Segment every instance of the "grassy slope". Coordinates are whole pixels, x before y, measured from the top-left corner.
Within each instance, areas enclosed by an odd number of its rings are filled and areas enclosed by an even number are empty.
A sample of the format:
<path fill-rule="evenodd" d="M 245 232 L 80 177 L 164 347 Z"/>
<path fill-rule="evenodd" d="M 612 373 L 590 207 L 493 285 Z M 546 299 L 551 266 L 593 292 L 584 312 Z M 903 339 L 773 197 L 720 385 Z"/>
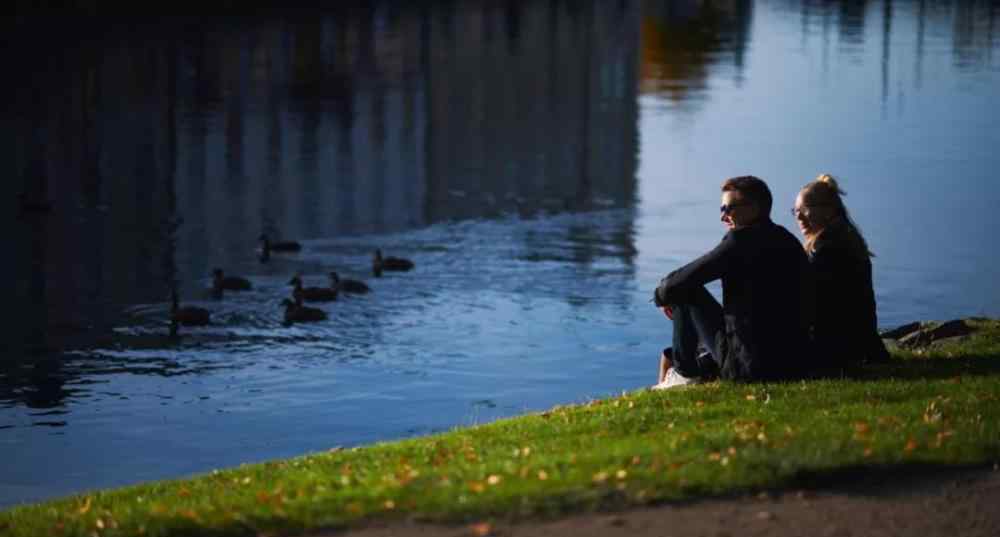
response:
<path fill-rule="evenodd" d="M 806 476 L 813 478 L 844 470 L 912 464 L 979 464 L 1000 459 L 1000 321 L 981 321 L 981 331 L 969 340 L 924 353 L 897 352 L 894 362 L 866 371 L 864 378 L 779 384 L 710 384 L 662 392 L 644 391 L 422 438 L 217 471 L 189 479 L 166 481 L 81 495 L 0 513 L 0 535 L 254 535 L 262 531 L 294 532 L 310 528 L 340 526 L 367 519 L 412 516 L 440 520 L 466 520 L 484 517 L 519 517 L 683 499 L 789 485 Z"/>

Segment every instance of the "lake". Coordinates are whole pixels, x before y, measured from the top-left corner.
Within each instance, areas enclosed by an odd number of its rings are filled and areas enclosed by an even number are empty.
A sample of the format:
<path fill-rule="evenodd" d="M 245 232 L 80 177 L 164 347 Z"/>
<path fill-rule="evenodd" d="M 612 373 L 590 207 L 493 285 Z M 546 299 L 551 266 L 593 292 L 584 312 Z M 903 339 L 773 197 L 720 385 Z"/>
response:
<path fill-rule="evenodd" d="M 727 176 L 754 174 L 768 181 L 775 197 L 774 221 L 798 233 L 789 210 L 799 187 L 824 171 L 840 178 L 848 206 L 872 247 L 879 320 L 885 329 L 911 320 L 1000 315 L 992 212 L 1000 205 L 994 174 L 1000 167 L 1000 6 L 986 0 L 534 1 L 470 2 L 367 2 L 323 12 L 264 10 L 254 17 L 179 18 L 7 17 L 3 51 L 14 81 L 1 91 L 4 172 L 0 235 L 13 251 L 0 266 L 8 335 L 0 344 L 0 508 L 103 487 L 188 475 L 245 463 L 432 433 L 636 389 L 654 383 L 659 350 L 669 343 L 670 325 L 648 301 L 660 277 L 715 245 L 725 231 L 718 219 L 719 186 Z M 297 273 L 308 286 L 325 286 L 328 272 L 366 281 L 374 292 L 319 305 L 330 316 L 324 323 L 284 325 L 282 304 Z M 212 322 L 168 338 L 171 291 L 185 304 L 210 309 Z M 254 289 L 213 298 L 208 291 L 214 267 L 250 279 Z M 372 276 L 373 250 L 414 260 L 415 271 Z M 258 261 L 258 236 L 301 243 L 302 250 Z"/>

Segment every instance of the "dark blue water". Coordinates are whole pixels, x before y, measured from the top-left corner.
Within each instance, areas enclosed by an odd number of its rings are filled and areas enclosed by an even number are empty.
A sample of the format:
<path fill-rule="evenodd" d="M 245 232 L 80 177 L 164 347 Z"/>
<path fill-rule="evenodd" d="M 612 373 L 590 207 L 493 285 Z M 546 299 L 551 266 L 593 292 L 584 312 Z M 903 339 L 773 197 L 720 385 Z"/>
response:
<path fill-rule="evenodd" d="M 788 212 L 798 188 L 822 171 L 841 177 L 849 206 L 872 246 L 881 325 L 969 315 L 1000 315 L 991 215 L 1000 204 L 992 175 L 999 169 L 1000 9 L 988 1 L 736 2 L 479 2 L 408 4 L 384 2 L 324 13 L 270 13 L 253 18 L 132 20 L 129 24 L 24 19 L 7 38 L 26 41 L 42 25 L 56 25 L 52 43 L 9 59 L 24 72 L 22 83 L 5 91 L 3 212 L 0 233 L 13 252 L 0 267 L 8 309 L 0 375 L 0 505 L 7 506 L 95 488 L 198 473 L 225 466 L 438 431 L 650 385 L 670 326 L 647 301 L 659 277 L 714 245 L 724 232 L 717 215 L 719 183 L 728 176 L 751 173 L 767 179 L 776 197 L 775 221 L 795 230 Z M 321 306 L 330 318 L 319 324 L 284 326 L 280 305 L 292 274 L 321 286 L 330 270 L 369 282 L 374 293 Z M 186 303 L 211 309 L 211 326 L 182 329 L 180 340 L 167 338 L 170 289 Z M 212 267 L 250 278 L 255 289 L 213 300 L 207 292 Z M 302 242 L 303 251 L 258 262 L 255 239 L 261 232 Z M 415 260 L 415 271 L 372 278 L 370 260 L 374 248 Z M 22 211 L 19 195 L 31 205 L 48 204 L 47 212 Z"/>

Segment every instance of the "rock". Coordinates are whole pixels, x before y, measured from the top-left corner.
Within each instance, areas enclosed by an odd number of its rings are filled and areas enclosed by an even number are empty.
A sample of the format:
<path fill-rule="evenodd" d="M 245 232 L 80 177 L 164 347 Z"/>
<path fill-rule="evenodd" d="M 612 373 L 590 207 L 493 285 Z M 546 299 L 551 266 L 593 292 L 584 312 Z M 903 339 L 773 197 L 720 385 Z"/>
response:
<path fill-rule="evenodd" d="M 909 323 L 882 334 L 883 338 L 896 341 L 899 346 L 908 348 L 925 347 L 933 343 L 947 339 L 954 341 L 950 338 L 958 338 L 972 333 L 976 330 L 962 319 L 955 319 L 942 323 L 931 322 L 919 323 Z"/>
<path fill-rule="evenodd" d="M 908 335 L 921 329 L 923 324 L 919 322 L 911 322 L 881 333 L 881 337 L 884 339 L 898 340 Z"/>
<path fill-rule="evenodd" d="M 932 340 L 937 340 L 947 338 L 967 335 L 972 333 L 975 330 L 962 319 L 956 319 L 944 323 L 930 331 Z"/>

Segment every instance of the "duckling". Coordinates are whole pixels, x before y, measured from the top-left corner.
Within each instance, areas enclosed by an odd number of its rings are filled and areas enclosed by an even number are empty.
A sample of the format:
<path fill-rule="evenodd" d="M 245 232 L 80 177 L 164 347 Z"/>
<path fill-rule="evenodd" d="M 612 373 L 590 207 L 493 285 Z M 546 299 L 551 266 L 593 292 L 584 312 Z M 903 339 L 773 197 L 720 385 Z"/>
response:
<path fill-rule="evenodd" d="M 352 293 L 363 294 L 371 291 L 370 287 L 362 281 L 350 279 L 340 279 L 338 273 L 334 271 L 330 273 L 331 287 L 338 290 L 347 293 Z"/>
<path fill-rule="evenodd" d="M 373 272 L 376 277 L 381 277 L 383 270 L 394 271 L 408 271 L 413 269 L 415 265 L 412 261 L 404 258 L 392 257 L 387 257 L 383 258 L 381 250 L 377 249 L 374 254 L 373 263 Z"/>
<path fill-rule="evenodd" d="M 217 298 L 221 298 L 224 290 L 239 291 L 243 291 L 252 289 L 252 285 L 250 281 L 245 278 L 234 276 L 230 276 L 226 277 L 222 269 L 217 268 L 213 270 L 213 295 Z"/>
<path fill-rule="evenodd" d="M 282 304 L 285 308 L 284 317 L 285 323 L 306 322 L 320 321 L 328 318 L 327 314 L 322 310 L 297 304 L 288 298 L 282 300 Z"/>
<path fill-rule="evenodd" d="M 202 307 L 188 306 L 180 307 L 178 297 L 176 291 L 172 291 L 171 296 L 171 323 L 170 330 L 171 336 L 177 336 L 178 325 L 193 326 L 204 326 L 210 323 L 210 311 Z"/>
<path fill-rule="evenodd" d="M 318 287 L 303 287 L 302 281 L 300 276 L 296 275 L 289 281 L 289 285 L 294 286 L 292 294 L 294 300 L 296 304 L 300 305 L 305 301 L 319 302 L 324 301 L 332 301 L 337 300 L 338 294 L 338 289 L 330 287 L 326 288 Z"/>

